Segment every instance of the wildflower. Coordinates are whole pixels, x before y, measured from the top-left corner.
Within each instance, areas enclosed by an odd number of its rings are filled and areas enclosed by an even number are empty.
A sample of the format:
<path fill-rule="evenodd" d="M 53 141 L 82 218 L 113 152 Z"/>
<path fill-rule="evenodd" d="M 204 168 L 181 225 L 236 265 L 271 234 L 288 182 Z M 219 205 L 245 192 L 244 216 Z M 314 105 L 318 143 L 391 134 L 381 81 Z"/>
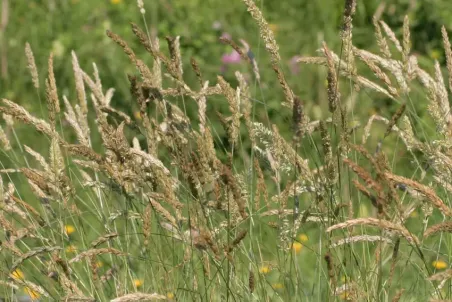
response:
<path fill-rule="evenodd" d="M 139 120 L 143 120 L 142 119 L 140 111 L 135 111 L 133 114 L 135 118 L 135 119 Z"/>
<path fill-rule="evenodd" d="M 309 239 L 307 235 L 305 234 L 299 234 L 298 239 L 302 242 L 307 242 Z"/>
<path fill-rule="evenodd" d="M 24 291 L 32 300 L 36 300 L 39 299 L 40 295 L 38 292 L 28 287 L 26 287 L 25 286 Z"/>
<path fill-rule="evenodd" d="M 24 279 L 24 275 L 22 271 L 19 269 L 17 269 L 13 271 L 10 275 L 11 278 L 15 280 L 22 280 Z"/>
<path fill-rule="evenodd" d="M 430 58 L 435 59 L 433 60 L 438 60 L 441 56 L 441 51 L 437 49 L 432 49 L 429 53 Z"/>
<path fill-rule="evenodd" d="M 241 57 L 239 53 L 237 51 L 233 50 L 230 54 L 224 54 L 222 57 L 222 62 L 225 64 L 233 64 L 240 63 L 241 59 Z"/>
<path fill-rule="evenodd" d="M 111 0 L 109 1 L 113 4 L 117 4 L 121 3 L 122 0 Z"/>
<path fill-rule="evenodd" d="M 291 58 L 288 64 L 290 70 L 293 75 L 296 75 L 300 73 L 300 64 L 296 61 L 301 57 L 297 55 Z"/>
<path fill-rule="evenodd" d="M 144 280 L 140 279 L 134 279 L 133 281 L 136 288 L 138 288 L 142 286 L 144 282 Z"/>
<path fill-rule="evenodd" d="M 77 252 L 77 247 L 73 245 L 70 245 L 65 249 L 66 253 L 73 253 Z"/>
<path fill-rule="evenodd" d="M 97 262 L 96 263 L 96 268 L 101 268 L 103 265 L 104 264 L 100 261 L 99 261 Z"/>
<path fill-rule="evenodd" d="M 167 298 L 170 299 L 174 299 L 175 296 L 174 293 L 170 292 L 167 293 Z"/>
<path fill-rule="evenodd" d="M 66 235 L 70 236 L 72 234 L 76 231 L 75 227 L 71 225 L 65 225 L 65 231 Z"/>
<path fill-rule="evenodd" d="M 436 269 L 441 270 L 447 268 L 448 266 L 447 262 L 446 262 L 442 260 L 437 260 L 432 262 L 432 266 Z"/>
<path fill-rule="evenodd" d="M 419 215 L 417 211 L 414 211 L 410 213 L 409 217 L 412 218 L 417 218 Z"/>
<path fill-rule="evenodd" d="M 343 291 L 343 292 L 339 294 L 339 298 L 342 300 L 349 300 L 349 292 L 347 291 Z"/>
<path fill-rule="evenodd" d="M 301 252 L 303 246 L 302 244 L 298 242 L 294 242 L 292 245 L 292 247 L 293 251 L 297 254 Z"/>
<path fill-rule="evenodd" d="M 277 33 L 279 29 L 279 25 L 272 23 L 268 24 L 268 25 L 270 29 L 274 34 L 275 36 L 276 34 Z"/>
<path fill-rule="evenodd" d="M 217 20 L 213 22 L 212 27 L 214 30 L 221 30 L 222 26 L 221 22 Z"/>
<path fill-rule="evenodd" d="M 259 271 L 261 274 L 265 274 L 269 273 L 271 269 L 270 268 L 269 266 L 263 265 L 265 266 L 261 266 L 259 270 Z"/>

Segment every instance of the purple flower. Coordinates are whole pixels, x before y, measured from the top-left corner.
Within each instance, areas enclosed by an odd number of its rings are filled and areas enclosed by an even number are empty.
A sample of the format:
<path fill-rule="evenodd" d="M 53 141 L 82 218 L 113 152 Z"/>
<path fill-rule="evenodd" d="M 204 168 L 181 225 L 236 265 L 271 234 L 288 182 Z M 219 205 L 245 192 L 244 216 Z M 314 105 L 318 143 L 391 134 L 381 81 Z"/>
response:
<path fill-rule="evenodd" d="M 225 54 L 222 56 L 222 60 L 223 64 L 235 64 L 240 63 L 241 59 L 241 57 L 239 53 L 237 51 L 233 50 L 230 54 Z"/>
<path fill-rule="evenodd" d="M 296 75 L 300 73 L 300 66 L 298 62 L 297 62 L 299 58 L 301 58 L 300 56 L 296 55 L 291 58 L 288 64 L 292 74 Z"/>

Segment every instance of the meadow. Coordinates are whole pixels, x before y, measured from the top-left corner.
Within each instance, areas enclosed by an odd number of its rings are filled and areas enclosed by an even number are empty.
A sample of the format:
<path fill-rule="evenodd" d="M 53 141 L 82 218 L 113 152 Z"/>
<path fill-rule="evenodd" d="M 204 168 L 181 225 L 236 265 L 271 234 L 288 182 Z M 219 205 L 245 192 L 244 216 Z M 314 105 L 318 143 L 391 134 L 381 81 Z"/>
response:
<path fill-rule="evenodd" d="M 449 99 L 452 88 L 452 24 L 446 12 L 452 5 L 440 0 L 431 5 L 417 0 L 379 1 L 334 0 L 273 2 L 248 0 L 226 2 L 217 0 L 159 1 L 99 1 L 97 7 L 86 1 L 3 1 L 0 26 L 1 125 L 0 132 L 0 297 L 6 301 L 447 301 L 452 300 L 452 220 L 452 205 L 448 195 L 452 192 L 452 116 Z"/>

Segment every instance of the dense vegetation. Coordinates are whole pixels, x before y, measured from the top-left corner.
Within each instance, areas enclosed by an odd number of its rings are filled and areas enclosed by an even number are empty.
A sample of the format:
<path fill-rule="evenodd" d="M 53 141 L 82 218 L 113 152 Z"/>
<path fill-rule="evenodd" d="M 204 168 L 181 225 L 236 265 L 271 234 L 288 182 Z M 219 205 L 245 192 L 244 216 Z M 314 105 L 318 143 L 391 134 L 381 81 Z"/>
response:
<path fill-rule="evenodd" d="M 25 2 L 7 8 L 8 1 L 3 0 L 1 25 L 2 99 L 0 214 L 1 239 L 0 293 L 6 300 L 119 301 L 165 300 L 224 301 L 422 301 L 451 299 L 452 205 L 448 195 L 452 190 L 452 116 L 448 97 L 452 89 L 452 49 L 449 41 L 452 25 L 444 11 L 452 5 L 445 1 L 396 1 L 386 4 L 375 1 L 286 1 L 281 5 L 271 1 L 200 1 L 155 1 L 131 3 L 119 0 L 105 1 L 94 7 L 86 0 Z"/>

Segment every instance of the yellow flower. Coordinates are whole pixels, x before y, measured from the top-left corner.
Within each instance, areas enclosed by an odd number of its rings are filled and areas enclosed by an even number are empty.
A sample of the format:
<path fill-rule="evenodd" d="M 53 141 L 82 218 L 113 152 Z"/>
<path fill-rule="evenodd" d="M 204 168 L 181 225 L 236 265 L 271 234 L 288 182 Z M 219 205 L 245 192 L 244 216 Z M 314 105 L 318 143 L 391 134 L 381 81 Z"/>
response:
<path fill-rule="evenodd" d="M 65 225 L 65 232 L 68 236 L 72 234 L 76 231 L 75 227 L 71 225 Z"/>
<path fill-rule="evenodd" d="M 271 270 L 269 266 L 263 265 L 265 266 L 261 266 L 259 269 L 259 272 L 262 274 L 266 274 L 270 272 Z"/>
<path fill-rule="evenodd" d="M 434 50 L 431 50 L 429 54 L 432 59 L 438 60 L 441 56 L 441 51 L 437 49 L 432 49 Z"/>
<path fill-rule="evenodd" d="M 305 234 L 299 234 L 298 239 L 302 242 L 307 242 L 309 239 L 307 235 Z"/>
<path fill-rule="evenodd" d="M 22 280 L 24 279 L 24 275 L 22 271 L 19 269 L 17 269 L 13 271 L 10 275 L 11 278 L 15 280 Z"/>
<path fill-rule="evenodd" d="M 135 118 L 135 119 L 140 120 L 142 119 L 141 114 L 139 111 L 135 111 L 133 114 Z"/>
<path fill-rule="evenodd" d="M 435 269 L 439 269 L 439 270 L 447 268 L 448 266 L 447 262 L 446 262 L 442 260 L 436 260 L 438 261 L 434 261 L 433 260 L 432 265 Z"/>
<path fill-rule="evenodd" d="M 118 4 L 123 0 L 111 0 L 109 1 L 113 4 Z"/>
<path fill-rule="evenodd" d="M 100 261 L 99 261 L 97 262 L 96 263 L 96 268 L 101 268 L 103 265 L 104 264 Z"/>
<path fill-rule="evenodd" d="M 25 286 L 24 291 L 32 300 L 36 300 L 39 299 L 40 295 L 38 292 L 28 287 L 26 287 Z"/>
<path fill-rule="evenodd" d="M 408 215 L 412 218 L 417 218 L 419 215 L 417 211 L 414 211 L 410 213 L 412 214 Z"/>
<path fill-rule="evenodd" d="M 268 23 L 268 25 L 270 29 L 274 34 L 276 37 L 276 33 L 277 33 L 279 29 L 279 25 L 270 23 L 269 25 Z"/>
<path fill-rule="evenodd" d="M 170 299 L 174 299 L 175 296 L 174 293 L 170 292 L 167 293 L 167 298 Z"/>
<path fill-rule="evenodd" d="M 343 291 L 343 292 L 339 294 L 339 298 L 342 300 L 349 300 L 349 292 L 347 291 Z"/>
<path fill-rule="evenodd" d="M 77 247 L 73 245 L 68 245 L 70 246 L 67 246 L 65 250 L 67 254 L 68 253 L 75 253 L 77 251 Z"/>
<path fill-rule="evenodd" d="M 134 281 L 133 281 L 136 288 L 138 288 L 142 286 L 144 282 L 144 280 L 140 279 L 134 279 Z"/>
<path fill-rule="evenodd" d="M 294 252 L 298 254 L 299 253 L 301 252 L 303 246 L 302 244 L 298 242 L 294 242 L 292 245 L 292 248 Z"/>

